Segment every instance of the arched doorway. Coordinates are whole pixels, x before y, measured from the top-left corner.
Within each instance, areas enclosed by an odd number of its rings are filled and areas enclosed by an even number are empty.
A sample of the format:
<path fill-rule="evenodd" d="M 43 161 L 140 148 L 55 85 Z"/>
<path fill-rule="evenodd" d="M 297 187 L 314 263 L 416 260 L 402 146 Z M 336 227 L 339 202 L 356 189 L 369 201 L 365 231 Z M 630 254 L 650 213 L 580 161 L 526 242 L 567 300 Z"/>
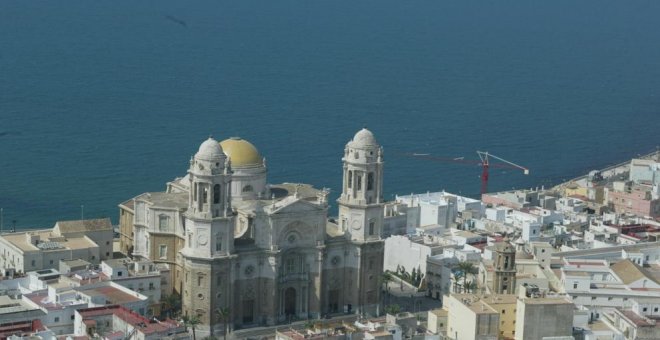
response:
<path fill-rule="evenodd" d="M 285 289 L 284 300 L 284 307 L 285 315 L 288 316 L 295 316 L 296 314 L 296 290 L 292 287 Z"/>

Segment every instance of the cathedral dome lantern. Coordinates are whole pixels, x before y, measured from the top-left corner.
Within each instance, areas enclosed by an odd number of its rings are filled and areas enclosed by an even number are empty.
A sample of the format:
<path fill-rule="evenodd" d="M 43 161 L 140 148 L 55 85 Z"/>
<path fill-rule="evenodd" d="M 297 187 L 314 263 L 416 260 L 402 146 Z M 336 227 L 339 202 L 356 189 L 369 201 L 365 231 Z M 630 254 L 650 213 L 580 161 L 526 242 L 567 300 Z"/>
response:
<path fill-rule="evenodd" d="M 232 137 L 219 143 L 224 153 L 229 159 L 231 163 L 233 173 L 232 180 L 232 199 L 239 200 L 255 199 L 267 196 L 266 189 L 267 172 L 265 160 L 255 146 L 248 141 L 239 137 Z"/>

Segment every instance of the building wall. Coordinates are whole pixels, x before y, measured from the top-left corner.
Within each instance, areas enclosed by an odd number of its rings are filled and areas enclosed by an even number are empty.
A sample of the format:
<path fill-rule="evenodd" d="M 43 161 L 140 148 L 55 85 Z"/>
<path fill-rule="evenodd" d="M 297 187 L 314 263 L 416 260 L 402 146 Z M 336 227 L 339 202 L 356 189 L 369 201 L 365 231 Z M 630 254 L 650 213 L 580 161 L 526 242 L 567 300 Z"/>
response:
<path fill-rule="evenodd" d="M 398 266 L 403 266 L 408 273 L 411 273 L 413 268 L 417 269 L 419 267 L 422 272 L 426 272 L 426 261 L 427 257 L 434 255 L 432 251 L 431 247 L 411 241 L 408 237 L 402 236 L 391 236 L 385 240 L 384 259 L 384 270 L 395 272 Z"/>
<path fill-rule="evenodd" d="M 515 336 L 515 340 L 540 340 L 546 337 L 572 336 L 572 332 L 574 308 L 574 304 L 562 303 L 557 304 L 549 303 L 526 303 L 525 299 L 518 299 L 517 306 Z"/>
<path fill-rule="evenodd" d="M 448 319 L 447 336 L 453 339 L 472 339 L 485 340 L 498 339 L 499 333 L 499 313 L 493 310 L 476 312 L 463 302 L 458 299 L 454 294 L 444 299 L 448 313 Z"/>
<path fill-rule="evenodd" d="M 130 255 L 132 251 L 133 247 L 133 225 L 134 215 L 133 210 L 130 209 L 121 205 L 119 207 L 119 219 L 120 241 L 120 251 L 124 254 Z"/>

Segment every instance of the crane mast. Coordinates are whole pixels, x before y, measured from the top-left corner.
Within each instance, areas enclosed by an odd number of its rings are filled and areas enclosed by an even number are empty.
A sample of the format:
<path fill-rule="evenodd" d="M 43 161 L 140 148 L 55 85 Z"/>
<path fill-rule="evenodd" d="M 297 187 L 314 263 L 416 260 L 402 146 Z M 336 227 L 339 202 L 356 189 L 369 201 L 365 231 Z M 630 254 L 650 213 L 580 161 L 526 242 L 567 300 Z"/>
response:
<path fill-rule="evenodd" d="M 489 157 L 491 157 L 505 163 L 510 165 L 516 168 L 522 169 L 524 174 L 527 175 L 529 174 L 529 169 L 494 155 L 488 152 L 480 151 L 476 151 L 478 155 L 481 160 L 482 169 L 481 182 L 481 195 L 487 193 L 488 188 L 489 168 L 490 164 L 489 163 Z"/>

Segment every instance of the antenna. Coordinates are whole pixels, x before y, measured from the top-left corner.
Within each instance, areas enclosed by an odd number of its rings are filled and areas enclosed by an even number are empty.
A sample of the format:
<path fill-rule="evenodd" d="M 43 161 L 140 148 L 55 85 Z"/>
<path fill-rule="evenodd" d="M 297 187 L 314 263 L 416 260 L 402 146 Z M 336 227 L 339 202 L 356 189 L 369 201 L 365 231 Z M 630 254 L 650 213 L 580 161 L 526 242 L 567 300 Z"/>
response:
<path fill-rule="evenodd" d="M 0 235 L 2 234 L 3 226 L 3 208 L 0 208 Z"/>

